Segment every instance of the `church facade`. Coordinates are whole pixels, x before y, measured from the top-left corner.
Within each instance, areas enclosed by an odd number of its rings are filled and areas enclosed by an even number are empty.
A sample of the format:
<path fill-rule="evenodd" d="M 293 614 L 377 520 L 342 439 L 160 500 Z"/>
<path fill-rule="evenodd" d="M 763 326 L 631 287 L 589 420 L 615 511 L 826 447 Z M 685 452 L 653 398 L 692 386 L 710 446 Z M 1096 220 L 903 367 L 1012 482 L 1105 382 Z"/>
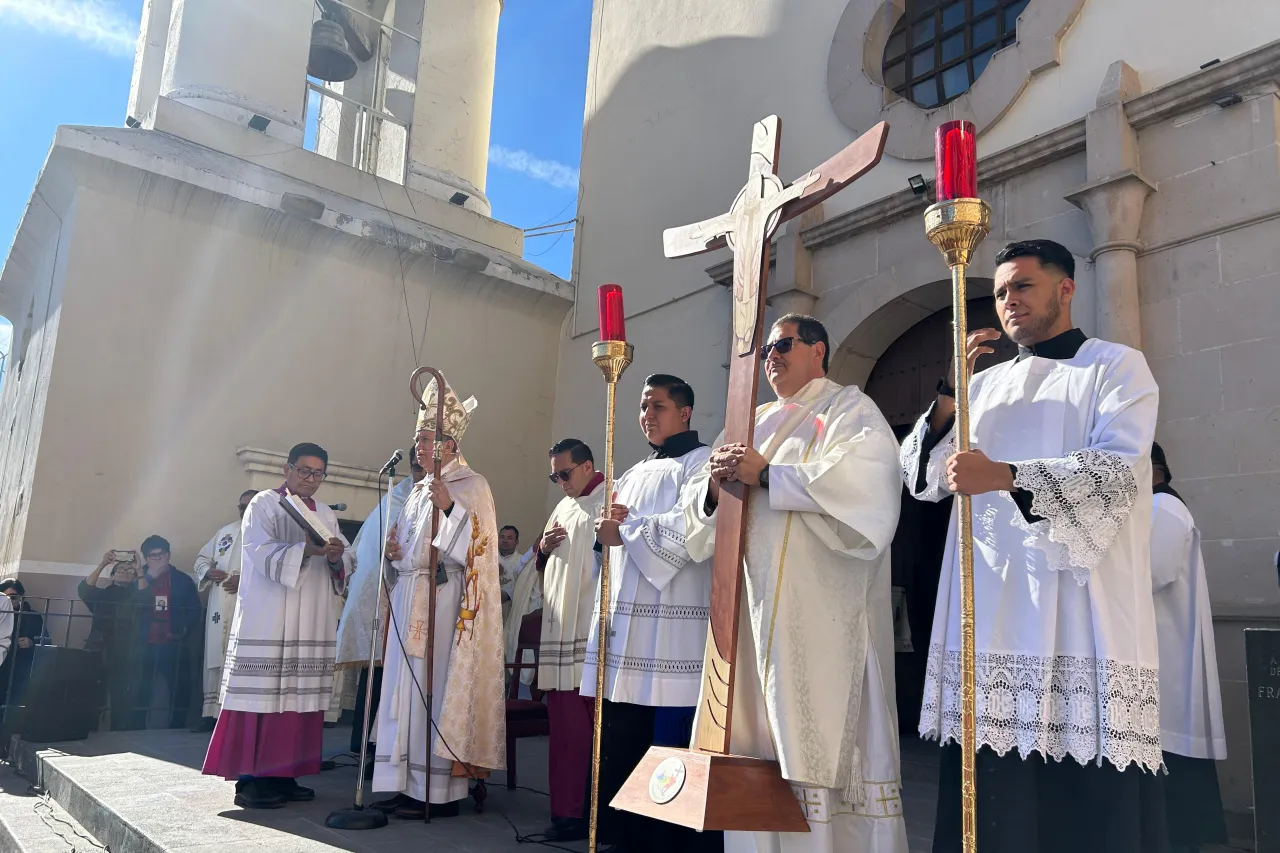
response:
<path fill-rule="evenodd" d="M 1279 544 L 1274 510 L 1280 475 L 1280 380 L 1269 366 L 1280 360 L 1280 41 L 1280 6 L 1261 0 L 1232 0 L 1209 9 L 1186 0 L 1091 3 L 1080 0 L 761 0 L 702 3 L 696 16 L 678 0 L 623 5 L 597 0 L 594 7 L 574 277 L 578 297 L 560 353 L 554 431 L 603 445 L 603 387 L 588 351 L 596 338 L 595 285 L 617 281 L 625 290 L 635 361 L 621 382 L 618 465 L 634 463 L 646 450 L 626 414 L 648 372 L 678 373 L 698 392 L 693 424 L 709 442 L 722 426 L 730 341 L 729 252 L 670 261 L 662 253 L 662 229 L 710 218 L 727 210 L 746 178 L 752 123 L 772 113 L 783 119 L 780 177 L 792 181 L 881 120 L 891 123 L 885 158 L 877 168 L 816 210 L 780 229 L 768 286 L 770 316 L 797 310 L 821 318 L 833 337 L 832 379 L 865 387 L 896 427 L 911 423 L 927 405 L 949 358 L 949 278 L 938 251 L 925 240 L 921 215 L 930 198 L 915 176 L 932 183 L 932 132 L 942 120 L 969 119 L 978 126 L 980 194 L 993 206 L 992 230 L 970 267 L 974 315 L 992 321 L 989 285 L 995 251 L 1011 240 L 1041 237 L 1064 243 L 1077 258 L 1076 322 L 1086 333 L 1142 348 L 1162 389 L 1158 438 L 1203 533 L 1231 758 L 1219 767 L 1227 809 L 1244 814 L 1252 803 L 1242 630 L 1280 623 L 1280 594 L 1272 561 Z"/>

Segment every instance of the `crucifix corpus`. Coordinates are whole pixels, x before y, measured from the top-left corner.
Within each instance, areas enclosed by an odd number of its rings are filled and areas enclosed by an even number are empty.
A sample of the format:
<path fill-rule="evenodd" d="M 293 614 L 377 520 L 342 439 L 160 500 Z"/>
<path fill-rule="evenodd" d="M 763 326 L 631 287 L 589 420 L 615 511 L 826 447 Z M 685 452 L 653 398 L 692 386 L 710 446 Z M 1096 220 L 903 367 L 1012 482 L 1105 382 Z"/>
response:
<path fill-rule="evenodd" d="M 614 807 L 699 830 L 808 832 L 805 816 L 777 762 L 730 754 L 743 559 L 746 539 L 747 487 L 737 482 L 722 484 L 717 512 L 709 631 L 703 666 L 702 704 L 692 750 L 652 747 L 611 803 Z M 754 126 L 747 182 L 727 213 L 705 221 L 664 231 L 664 255 L 673 259 L 728 247 L 733 251 L 732 317 L 733 339 L 725 423 L 725 442 L 752 446 L 759 375 L 759 348 L 763 342 L 765 295 L 769 264 L 768 244 L 780 225 L 826 200 L 874 167 L 882 156 L 889 125 L 880 123 L 827 161 L 785 187 L 778 175 L 781 121 L 771 115 Z"/>

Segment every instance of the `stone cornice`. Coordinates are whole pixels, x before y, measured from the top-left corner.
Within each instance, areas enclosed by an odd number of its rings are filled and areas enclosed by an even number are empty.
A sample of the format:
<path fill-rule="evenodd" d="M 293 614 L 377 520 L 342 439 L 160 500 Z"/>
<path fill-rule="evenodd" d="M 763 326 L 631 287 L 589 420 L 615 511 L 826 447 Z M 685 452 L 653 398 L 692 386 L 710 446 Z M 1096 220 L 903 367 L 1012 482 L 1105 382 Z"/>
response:
<path fill-rule="evenodd" d="M 705 271 L 715 284 L 727 287 L 732 285 L 733 263 L 734 258 L 730 257 L 706 268 Z M 771 241 L 769 251 L 769 264 L 771 272 L 776 266 L 777 243 Z"/>
<path fill-rule="evenodd" d="M 242 447 L 237 450 L 237 456 L 243 465 L 246 472 L 268 474 L 282 477 L 282 471 L 288 460 L 288 453 L 252 447 Z M 380 474 L 374 469 L 340 464 L 331 461 L 327 467 L 328 478 L 325 483 L 346 485 L 379 491 Z"/>
<path fill-rule="evenodd" d="M 1215 98 L 1280 78 L 1280 39 L 1237 57 L 1209 67 L 1126 101 L 1125 113 L 1133 129 L 1141 129 L 1192 109 L 1212 103 Z"/>

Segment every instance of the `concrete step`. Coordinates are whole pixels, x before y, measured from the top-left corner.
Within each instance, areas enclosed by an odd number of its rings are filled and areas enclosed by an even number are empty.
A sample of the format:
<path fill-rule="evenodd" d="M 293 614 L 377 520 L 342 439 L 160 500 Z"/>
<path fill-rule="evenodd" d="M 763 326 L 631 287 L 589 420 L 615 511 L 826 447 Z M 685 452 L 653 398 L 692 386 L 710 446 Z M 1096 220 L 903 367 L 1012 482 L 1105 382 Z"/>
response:
<path fill-rule="evenodd" d="M 0 769 L 0 853 L 90 853 L 94 851 L 106 851 L 106 847 L 90 834 L 55 801 L 47 795 L 42 796 L 33 792 L 29 783 L 8 766 Z"/>

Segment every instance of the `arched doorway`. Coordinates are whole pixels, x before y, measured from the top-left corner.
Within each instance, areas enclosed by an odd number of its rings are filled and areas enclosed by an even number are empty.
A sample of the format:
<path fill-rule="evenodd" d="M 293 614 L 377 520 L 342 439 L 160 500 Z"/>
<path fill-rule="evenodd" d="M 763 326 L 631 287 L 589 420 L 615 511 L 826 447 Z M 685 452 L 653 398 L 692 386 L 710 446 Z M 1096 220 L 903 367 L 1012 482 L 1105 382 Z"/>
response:
<path fill-rule="evenodd" d="M 892 546 L 893 584 L 905 605 L 910 632 L 909 650 L 900 633 L 896 658 L 896 686 L 900 728 L 905 733 L 914 733 L 918 727 L 929 638 L 952 501 L 931 504 L 910 499 L 904 487 L 900 521 Z M 877 403 L 900 441 L 910 432 L 918 418 L 933 403 L 939 378 L 946 374 L 952 355 L 952 311 L 948 307 L 921 320 L 897 338 L 877 360 L 865 385 L 865 392 Z M 968 301 L 969 328 L 1000 327 L 991 296 Z M 997 352 L 978 361 L 979 370 L 1015 357 L 1018 347 L 1004 336 L 993 345 Z"/>

